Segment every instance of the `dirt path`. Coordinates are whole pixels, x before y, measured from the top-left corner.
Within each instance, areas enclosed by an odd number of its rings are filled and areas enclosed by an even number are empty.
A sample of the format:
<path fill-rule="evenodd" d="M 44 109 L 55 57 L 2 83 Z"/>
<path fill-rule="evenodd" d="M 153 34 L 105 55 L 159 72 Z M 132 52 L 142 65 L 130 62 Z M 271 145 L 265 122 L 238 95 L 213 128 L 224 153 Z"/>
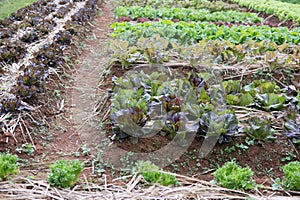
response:
<path fill-rule="evenodd" d="M 102 5 L 102 12 L 100 16 L 96 17 L 91 28 L 91 32 L 87 34 L 88 36 L 86 40 L 84 40 L 84 48 L 82 51 L 75 64 L 71 85 L 66 91 L 64 96 L 65 106 L 64 104 L 65 112 L 55 117 L 52 127 L 49 131 L 49 133 L 54 135 L 53 140 L 50 144 L 49 150 L 47 150 L 48 154 L 44 160 L 48 162 L 63 157 L 74 157 L 74 152 L 80 152 L 80 148 L 84 145 L 92 149 L 102 141 L 106 134 L 101 134 L 102 130 L 99 125 L 100 123 L 99 117 L 95 115 L 94 109 L 97 101 L 104 101 L 106 93 L 107 92 L 98 90 L 99 82 L 100 78 L 108 63 L 108 54 L 106 47 L 109 38 L 110 26 L 114 19 L 114 4 L 109 2 Z"/>
<path fill-rule="evenodd" d="M 77 132 L 83 143 L 91 144 L 94 142 L 101 140 L 101 130 L 99 127 L 100 122 L 95 115 L 95 103 L 98 101 L 104 101 L 105 97 L 105 92 L 100 92 L 98 89 L 100 78 L 105 71 L 108 63 L 108 54 L 106 47 L 108 41 L 109 27 L 114 19 L 113 12 L 114 14 L 114 6 L 110 3 L 106 3 L 103 8 L 102 16 L 95 19 L 95 26 L 90 36 L 91 37 L 87 44 L 86 48 L 78 59 L 80 62 L 77 67 L 77 70 L 74 82 L 74 88 L 71 94 L 72 102 L 72 107 L 71 111 L 73 120 L 76 128 L 75 135 Z"/>

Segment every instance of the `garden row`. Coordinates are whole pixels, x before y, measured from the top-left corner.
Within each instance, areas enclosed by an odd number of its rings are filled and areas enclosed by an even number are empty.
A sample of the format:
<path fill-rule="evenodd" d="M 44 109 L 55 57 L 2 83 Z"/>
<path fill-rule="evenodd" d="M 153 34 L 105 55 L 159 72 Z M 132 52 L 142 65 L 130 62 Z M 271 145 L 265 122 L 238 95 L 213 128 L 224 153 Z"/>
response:
<path fill-rule="evenodd" d="M 274 43 L 266 41 L 257 42 L 252 40 L 246 42 L 242 44 L 235 44 L 227 40 L 223 41 L 211 40 L 203 40 L 198 43 L 190 45 L 190 46 L 178 44 L 158 35 L 155 35 L 151 38 L 140 37 L 135 43 L 131 44 L 127 41 L 121 41 L 118 39 L 111 40 L 109 50 L 112 55 L 112 60 L 121 64 L 123 68 L 126 68 L 141 61 L 153 63 L 158 63 L 167 62 L 175 58 L 177 62 L 190 64 L 192 66 L 205 62 L 209 63 L 230 64 L 235 64 L 242 61 L 246 58 L 246 59 L 258 62 L 259 61 L 264 61 L 272 71 L 277 67 L 288 65 L 297 68 L 297 63 L 299 63 L 299 45 L 283 43 L 282 45 L 277 45 Z M 191 54 L 192 51 L 195 55 Z M 228 68 L 233 68 L 228 66 Z"/>
<path fill-rule="evenodd" d="M 179 0 L 171 1 L 173 0 L 166 0 L 162 1 L 158 0 L 147 0 L 135 1 L 129 0 L 125 0 L 120 2 L 119 3 L 120 6 L 151 6 L 157 8 L 163 7 L 174 8 L 174 7 L 183 8 L 208 9 L 212 11 L 218 11 L 225 10 L 238 9 L 238 6 L 234 5 L 231 5 L 221 1 L 217 1 L 213 2 L 206 0 L 201 0 L 197 1 L 191 0 L 187 0 L 183 1 Z"/>
<path fill-rule="evenodd" d="M 84 23 L 92 18 L 96 14 L 97 4 L 95 0 L 78 1 L 62 0 L 57 0 L 50 1 L 40 0 L 35 3 L 20 10 L 14 13 L 9 17 L 1 21 L 2 29 L 0 33 L 0 40 L 1 44 L 0 51 L 0 57 L 2 65 L 0 78 L 2 91 L 1 93 L 0 112 L 2 114 L 28 108 L 27 104 L 32 105 L 39 93 L 43 93 L 45 90 L 44 86 L 47 82 L 52 69 L 59 69 L 63 64 L 63 51 L 72 44 L 73 37 Z"/>
<path fill-rule="evenodd" d="M 300 23 L 299 9 L 299 5 L 295 4 L 289 3 L 273 0 L 272 1 L 266 0 L 261 1 L 259 0 L 233 0 L 229 2 L 237 3 L 241 6 L 245 6 L 256 11 L 262 12 L 268 14 L 274 14 L 278 16 L 280 20 L 293 20 Z M 212 11 L 227 10 L 239 10 L 240 8 L 233 4 L 229 4 L 223 1 L 215 1 L 211 2 L 207 0 L 191 1 L 193 0 L 181 1 L 167 1 L 151 0 L 137 1 L 125 0 L 120 3 L 120 5 L 125 6 L 151 6 L 156 8 L 165 7 L 176 7 L 191 8 L 200 9 L 204 8 Z"/>
<path fill-rule="evenodd" d="M 242 133 L 246 133 L 252 138 L 256 140 L 263 141 L 275 139 L 273 136 L 274 131 L 272 127 L 285 127 L 284 134 L 298 145 L 300 142 L 300 137 L 298 117 L 300 106 L 300 92 L 292 85 L 282 89 L 273 82 L 269 82 L 264 80 L 258 80 L 244 86 L 240 81 L 229 80 L 216 84 L 216 76 L 211 76 L 207 73 L 195 73 L 196 69 L 186 73 L 182 78 L 174 77 L 158 68 L 152 67 L 154 72 L 150 74 L 144 74 L 143 70 L 128 77 L 119 78 L 114 80 L 114 96 L 112 100 L 112 122 L 117 125 L 114 129 L 121 139 L 132 134 L 126 134 L 124 130 L 129 130 L 130 123 L 135 123 L 142 127 L 148 124 L 155 124 L 157 116 L 166 116 L 163 122 L 164 125 L 161 130 L 165 135 L 175 136 L 177 132 L 181 134 L 185 131 L 196 132 L 198 136 L 206 136 L 206 134 L 214 134 L 220 136 L 220 143 L 231 141 L 231 137 Z M 246 120 L 244 119 L 239 120 L 235 114 L 234 106 L 256 109 L 268 112 L 276 118 L 283 114 L 287 110 L 288 114 L 282 124 L 278 121 L 272 123 L 269 119 L 261 117 L 252 117 Z M 183 120 L 192 116 L 193 120 L 185 123 Z M 132 121 L 124 120 L 124 116 L 131 116 Z M 186 127 L 186 124 L 192 124 L 192 127 Z M 123 128 L 121 130 L 117 129 L 119 125 Z M 155 115 L 154 120 L 150 117 Z M 273 113 L 270 111 L 278 111 Z"/>
<path fill-rule="evenodd" d="M 285 27 L 272 28 L 267 26 L 234 26 L 230 27 L 224 26 L 219 26 L 206 22 L 186 22 L 182 21 L 178 22 L 173 22 L 169 20 L 162 20 L 158 22 L 146 22 L 137 24 L 133 24 L 129 22 L 116 22 L 111 26 L 114 30 L 111 36 L 120 38 L 122 40 L 129 41 L 132 45 L 140 37 L 150 37 L 155 34 L 159 34 L 160 36 L 168 38 L 172 41 L 183 44 L 187 44 L 196 43 L 202 40 L 228 40 L 233 43 L 238 44 L 242 44 L 247 41 L 251 40 L 260 41 L 267 41 L 274 42 L 277 44 L 290 43 L 299 44 L 300 40 L 300 28 L 295 28 L 291 30 Z"/>
<path fill-rule="evenodd" d="M 279 17 L 280 20 L 291 20 L 296 21 L 299 25 L 300 21 L 300 14 L 299 9 L 300 11 L 300 5 L 296 4 L 289 3 L 273 0 L 272 1 L 266 0 L 229 0 L 232 2 L 238 3 L 239 5 L 244 6 L 257 11 L 266 13 L 267 14 L 274 14 Z"/>
<path fill-rule="evenodd" d="M 238 190 L 246 190 L 263 187 L 254 181 L 253 179 L 254 172 L 248 167 L 242 168 L 234 161 L 226 163 L 215 172 L 213 182 L 220 186 L 231 189 Z M 83 163 L 77 160 L 70 161 L 68 160 L 57 160 L 55 163 L 50 165 L 50 172 L 48 175 L 47 180 L 51 187 L 62 188 L 60 189 L 72 187 L 76 184 L 84 167 Z M 135 166 L 131 171 L 131 175 L 139 175 L 143 177 L 148 185 L 155 184 L 160 184 L 164 186 L 168 186 L 170 185 L 177 186 L 182 184 L 177 179 L 175 176 L 161 171 L 159 167 L 148 161 L 144 162 L 137 162 Z M 281 184 L 280 178 L 273 186 L 273 190 L 282 188 L 295 191 L 300 190 L 300 185 L 298 184 L 300 180 L 299 174 L 300 172 L 300 162 L 291 162 L 283 167 L 284 177 Z M 6 180 L 13 175 L 17 175 L 19 171 L 17 163 L 18 157 L 14 155 L 0 153 L 0 181 Z"/>
<path fill-rule="evenodd" d="M 139 18 L 146 18 L 152 20 L 156 20 L 159 18 L 166 20 L 166 19 L 171 20 L 196 21 L 210 21 L 215 22 L 219 21 L 228 22 L 232 22 L 249 23 L 249 22 L 256 23 L 264 21 L 256 13 L 252 13 L 233 11 L 231 10 L 210 12 L 210 10 L 206 9 L 184 8 L 170 8 L 164 7 L 156 8 L 149 6 L 144 7 L 138 6 L 133 6 L 129 7 L 123 6 L 118 6 L 116 9 L 115 14 L 117 18 L 127 17 L 132 20 L 135 20 Z"/>

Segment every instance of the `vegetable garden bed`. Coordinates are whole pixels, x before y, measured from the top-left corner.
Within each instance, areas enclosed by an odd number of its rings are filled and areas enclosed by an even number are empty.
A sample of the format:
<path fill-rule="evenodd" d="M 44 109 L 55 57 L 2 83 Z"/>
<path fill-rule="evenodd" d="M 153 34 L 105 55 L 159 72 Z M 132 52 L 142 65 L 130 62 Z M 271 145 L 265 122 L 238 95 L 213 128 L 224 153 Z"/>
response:
<path fill-rule="evenodd" d="M 116 6 L 108 2 L 104 5 L 95 0 L 50 0 L 38 0 L 37 2 L 18 11 L 0 21 L 0 77 L 1 83 L 0 120 L 2 131 L 0 135 L 1 152 L 12 152 L 20 157 L 22 175 L 29 173 L 29 178 L 13 179 L 2 183 L 0 197 L 9 198 L 11 194 L 21 197 L 24 192 L 31 194 L 30 198 L 110 198 L 110 193 L 116 193 L 121 198 L 151 197 L 161 195 L 172 199 L 204 196 L 210 199 L 260 197 L 279 195 L 297 196 L 299 185 L 297 177 L 298 164 L 286 164 L 300 160 L 300 90 L 300 32 L 297 5 L 273 1 L 269 4 L 259 5 L 256 1 L 238 0 L 231 1 L 240 5 L 223 1 L 138 1 L 128 0 L 118 2 Z M 45 176 L 49 173 L 49 164 L 61 158 L 80 159 L 82 163 L 76 163 L 76 176 L 62 184 L 53 164 L 47 184 Z M 171 174 L 151 171 L 147 168 L 157 168 L 151 165 L 135 171 L 136 161 L 150 161 Z M 153 186 L 155 193 L 150 193 L 144 186 L 153 182 L 163 184 L 170 182 L 178 187 Z M 100 70 L 99 83 L 96 90 L 98 97 L 84 84 L 96 85 L 94 77 Z M 72 186 L 71 190 L 46 190 L 50 186 Z M 80 107 L 90 109 L 87 116 L 74 114 Z M 275 16 L 282 21 L 269 22 L 267 14 Z M 96 16 L 100 5 L 104 8 L 104 16 Z M 234 169 L 240 172 L 235 172 L 239 178 L 225 175 Z M 110 25 L 109 38 L 100 35 L 102 30 L 106 34 Z M 56 150 L 70 145 L 75 150 Z M 85 71 L 84 63 L 79 64 L 81 59 L 86 60 L 88 66 Z M 82 167 L 84 171 L 79 178 L 79 183 L 75 184 Z M 110 12 L 107 6 L 114 10 L 114 21 Z M 14 188 L 10 188 L 10 183 L 17 183 Z M 250 8 L 261 13 L 248 12 Z M 216 195 L 207 194 L 211 189 Z M 284 26 L 284 20 L 292 22 Z M 103 20 L 93 23 L 94 18 Z M 79 76 L 79 80 L 69 78 Z M 59 118 L 61 124 L 55 125 Z M 44 179 L 41 183 L 36 177 Z M 175 190 L 186 191 L 181 194 Z M 57 163 L 56 168 L 63 168 Z M 225 189 L 218 186 L 231 188 Z"/>

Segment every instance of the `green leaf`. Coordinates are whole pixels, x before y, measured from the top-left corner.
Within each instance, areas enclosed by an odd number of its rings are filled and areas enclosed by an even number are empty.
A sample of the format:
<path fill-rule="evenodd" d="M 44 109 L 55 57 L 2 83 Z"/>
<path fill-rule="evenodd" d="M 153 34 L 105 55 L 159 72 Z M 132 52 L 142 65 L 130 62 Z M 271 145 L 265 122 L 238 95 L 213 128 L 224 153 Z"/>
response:
<path fill-rule="evenodd" d="M 241 95 L 240 100 L 238 105 L 241 106 L 247 106 L 253 103 L 254 101 L 254 99 L 250 93 L 245 93 Z"/>
<path fill-rule="evenodd" d="M 246 133 L 252 138 L 261 141 L 263 141 L 271 139 L 276 139 L 273 137 L 273 133 L 274 131 L 271 127 L 271 121 L 263 119 L 264 118 L 254 117 L 253 117 L 248 120 L 248 122 L 250 127 L 245 129 Z"/>
<path fill-rule="evenodd" d="M 266 83 L 262 83 L 259 87 L 259 90 L 261 94 L 270 93 L 274 93 L 274 91 L 276 84 L 272 82 L 264 82 Z"/>
<path fill-rule="evenodd" d="M 240 98 L 236 95 L 234 95 L 230 94 L 226 96 L 226 102 L 230 105 L 238 105 L 240 102 Z"/>
<path fill-rule="evenodd" d="M 264 109 L 268 111 L 273 110 L 281 110 L 285 101 L 285 99 L 284 95 L 281 95 L 273 93 L 268 93 L 264 94 L 257 94 L 256 97 L 262 104 L 262 106 Z"/>

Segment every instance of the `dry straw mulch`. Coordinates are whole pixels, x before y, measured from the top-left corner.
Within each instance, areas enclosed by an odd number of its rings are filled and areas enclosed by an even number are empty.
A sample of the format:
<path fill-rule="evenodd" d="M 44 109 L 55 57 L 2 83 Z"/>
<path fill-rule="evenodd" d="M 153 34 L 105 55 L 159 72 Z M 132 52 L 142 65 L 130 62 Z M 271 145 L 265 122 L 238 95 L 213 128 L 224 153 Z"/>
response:
<path fill-rule="evenodd" d="M 200 199 L 272 199 L 276 200 L 293 199 L 300 199 L 299 197 L 293 197 L 288 193 L 284 196 L 275 196 L 279 193 L 269 191 L 267 196 L 258 191 L 254 191 L 257 195 L 245 193 L 241 191 L 231 190 L 215 186 L 208 182 L 180 175 L 176 175 L 180 182 L 180 186 L 176 187 L 167 187 L 159 185 L 153 185 L 149 187 L 143 187 L 140 184 L 145 182 L 141 176 L 126 176 L 131 179 L 128 183 L 120 182 L 121 178 L 115 179 L 112 183 L 108 183 L 105 181 L 103 185 L 97 185 L 87 182 L 80 185 L 77 185 L 71 189 L 61 189 L 53 188 L 44 180 L 30 179 L 22 177 L 18 177 L 11 180 L 10 181 L 0 182 L 0 199 L 16 200 L 23 199 L 33 200 L 40 199 L 53 199 L 57 200 L 68 199 L 72 200 L 87 199 L 119 199 L 125 200 L 142 199 L 155 199 L 159 200 L 164 199 Z"/>

